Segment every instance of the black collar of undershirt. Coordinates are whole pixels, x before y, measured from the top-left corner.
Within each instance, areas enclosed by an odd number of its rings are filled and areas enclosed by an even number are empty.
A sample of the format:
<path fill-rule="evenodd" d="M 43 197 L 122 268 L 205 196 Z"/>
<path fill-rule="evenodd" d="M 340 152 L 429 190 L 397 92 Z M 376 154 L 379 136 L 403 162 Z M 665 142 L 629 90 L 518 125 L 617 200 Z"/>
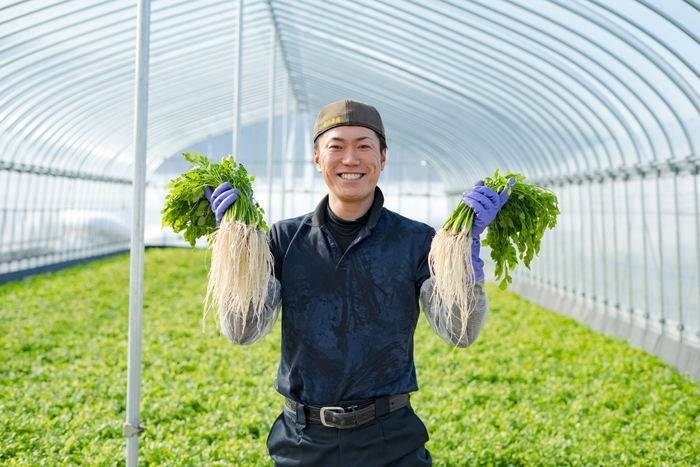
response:
<path fill-rule="evenodd" d="M 383 194 L 379 188 L 380 187 L 375 187 L 374 201 L 370 210 L 369 218 L 366 225 L 371 229 L 375 227 L 381 215 L 383 207 L 384 199 Z M 312 225 L 317 226 L 326 224 L 326 211 L 328 204 L 328 195 L 326 195 L 317 206 L 312 217 Z"/>

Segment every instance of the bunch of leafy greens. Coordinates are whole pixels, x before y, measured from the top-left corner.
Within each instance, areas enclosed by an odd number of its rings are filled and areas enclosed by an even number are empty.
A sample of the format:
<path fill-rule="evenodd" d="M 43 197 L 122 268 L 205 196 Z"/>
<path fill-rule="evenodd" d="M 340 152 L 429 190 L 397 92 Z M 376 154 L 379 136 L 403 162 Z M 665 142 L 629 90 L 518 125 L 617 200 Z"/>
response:
<path fill-rule="evenodd" d="M 191 163 L 189 171 L 168 183 L 165 188 L 170 188 L 162 214 L 162 227 L 170 226 L 176 234 L 184 230 L 184 237 L 194 249 L 197 238 L 208 236 L 218 228 L 214 214 L 204 193 L 205 187 L 215 188 L 225 182 L 229 182 L 232 188 L 237 188 L 239 194 L 236 201 L 225 213 L 225 220 L 236 220 L 267 231 L 268 227 L 263 219 L 264 211 L 253 198 L 252 183 L 255 177 L 249 176 L 243 165 L 234 161 L 232 157 L 222 159 L 220 164 L 212 163 L 205 157 L 195 152 L 194 155 L 182 153 L 186 160 Z"/>
<path fill-rule="evenodd" d="M 508 284 L 513 282 L 508 270 L 513 270 L 518 263 L 518 259 L 522 260 L 526 267 L 530 268 L 530 261 L 540 252 L 540 243 L 545 230 L 554 228 L 559 211 L 557 198 L 551 191 L 535 185 L 524 183 L 526 177 L 521 174 L 509 172 L 504 176 L 500 176 L 498 168 L 492 177 L 484 178 L 484 185 L 499 193 L 504 189 L 512 190 L 509 198 L 488 228 L 486 238 L 481 244 L 491 247 L 491 257 L 495 263 L 495 273 L 497 280 L 504 276 L 499 286 L 504 291 Z M 442 228 L 455 234 L 464 231 L 470 232 L 475 212 L 462 201 L 442 227 Z M 516 181 L 511 189 L 507 183 L 513 177 Z"/>

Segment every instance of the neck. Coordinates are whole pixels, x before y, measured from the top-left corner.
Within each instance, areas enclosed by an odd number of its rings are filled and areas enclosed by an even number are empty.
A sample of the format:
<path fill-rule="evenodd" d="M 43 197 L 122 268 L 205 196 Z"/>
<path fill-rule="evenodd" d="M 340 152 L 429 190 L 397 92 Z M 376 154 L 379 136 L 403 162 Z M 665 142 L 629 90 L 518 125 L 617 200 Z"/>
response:
<path fill-rule="evenodd" d="M 366 199 L 356 202 L 348 203 L 335 197 L 331 194 L 329 197 L 329 206 L 333 214 L 345 220 L 354 220 L 359 218 L 366 214 L 372 206 L 374 201 L 374 192 L 372 195 Z"/>

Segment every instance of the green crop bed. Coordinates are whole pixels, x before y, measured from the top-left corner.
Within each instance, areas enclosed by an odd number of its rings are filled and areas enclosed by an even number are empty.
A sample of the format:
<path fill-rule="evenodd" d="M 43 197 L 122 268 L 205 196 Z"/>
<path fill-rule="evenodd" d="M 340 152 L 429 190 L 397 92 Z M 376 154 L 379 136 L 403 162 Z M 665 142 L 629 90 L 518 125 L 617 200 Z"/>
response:
<path fill-rule="evenodd" d="M 428 446 L 437 465 L 522 466 L 574 465 L 687 466 L 700 465 L 700 386 L 675 372 L 657 359 L 618 340 L 598 335 L 569 319 L 544 310 L 508 293 L 490 286 L 491 312 L 479 341 L 467 350 L 454 350 L 436 337 L 422 317 L 416 335 L 416 359 L 421 390 L 414 395 L 412 403 L 432 434 Z M 120 432 L 125 418 L 129 257 L 123 256 L 0 286 L 0 466 L 124 465 L 125 441 Z M 144 317 L 141 421 L 148 429 L 140 438 L 140 466 L 271 465 L 264 445 L 269 427 L 282 408 L 282 398 L 272 388 L 279 352 L 279 326 L 265 339 L 249 347 L 237 347 L 218 335 L 212 318 L 203 332 L 201 306 L 206 286 L 206 258 L 204 252 L 172 249 L 147 251 Z"/>

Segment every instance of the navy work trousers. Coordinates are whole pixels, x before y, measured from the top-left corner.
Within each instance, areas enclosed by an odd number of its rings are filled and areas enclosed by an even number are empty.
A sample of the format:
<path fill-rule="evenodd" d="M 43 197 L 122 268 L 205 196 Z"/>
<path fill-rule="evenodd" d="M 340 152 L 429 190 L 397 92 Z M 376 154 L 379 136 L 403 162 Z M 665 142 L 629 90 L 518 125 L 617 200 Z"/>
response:
<path fill-rule="evenodd" d="M 339 429 L 325 426 L 318 422 L 307 422 L 302 405 L 297 405 L 296 415 L 285 409 L 273 424 L 267 440 L 267 446 L 276 467 L 306 466 L 323 467 L 423 467 L 432 465 L 432 460 L 424 445 L 428 438 L 426 427 L 409 405 L 389 414 L 389 399 L 376 399 L 377 418 L 359 427 L 348 429 Z"/>

